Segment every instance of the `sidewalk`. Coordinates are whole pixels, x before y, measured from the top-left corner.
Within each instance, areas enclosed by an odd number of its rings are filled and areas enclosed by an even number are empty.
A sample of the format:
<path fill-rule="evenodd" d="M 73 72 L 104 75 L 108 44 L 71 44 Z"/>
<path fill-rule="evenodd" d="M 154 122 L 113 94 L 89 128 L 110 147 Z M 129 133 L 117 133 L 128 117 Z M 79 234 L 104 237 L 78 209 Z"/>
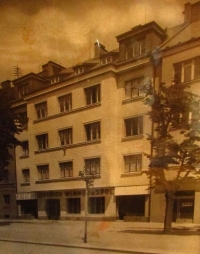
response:
<path fill-rule="evenodd" d="M 88 222 L 88 242 L 83 244 L 84 228 L 84 222 L 80 221 L 51 221 L 31 220 L 27 221 L 17 220 L 0 220 L 0 240 L 12 240 L 16 241 L 65 246 L 73 246 L 82 248 L 116 250 L 133 253 L 137 253 L 176 254 L 200 254 L 200 225 L 192 224 L 173 224 L 173 233 L 170 235 L 162 235 L 163 223 L 125 222 L 121 221 L 111 222 Z"/>

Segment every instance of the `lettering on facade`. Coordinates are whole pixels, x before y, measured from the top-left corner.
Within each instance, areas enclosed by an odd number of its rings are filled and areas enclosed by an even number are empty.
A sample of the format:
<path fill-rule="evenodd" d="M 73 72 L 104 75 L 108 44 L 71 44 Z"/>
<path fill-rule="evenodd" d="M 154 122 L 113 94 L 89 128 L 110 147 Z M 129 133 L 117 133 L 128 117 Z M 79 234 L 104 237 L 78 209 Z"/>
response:
<path fill-rule="evenodd" d="M 52 197 L 61 197 L 62 196 L 62 192 L 60 191 L 50 191 L 46 192 L 39 192 L 38 195 L 39 198 L 45 197 L 49 197 L 47 198 Z"/>
<path fill-rule="evenodd" d="M 20 193 L 16 194 L 16 200 L 26 200 L 37 199 L 37 194 L 35 192 L 32 192 L 28 193 Z"/>
<path fill-rule="evenodd" d="M 99 189 L 91 189 L 88 191 L 88 195 L 91 196 L 106 195 L 113 195 L 114 193 L 114 189 L 112 188 L 103 188 Z M 85 190 L 74 190 L 72 191 L 65 191 L 65 196 L 85 196 Z"/>

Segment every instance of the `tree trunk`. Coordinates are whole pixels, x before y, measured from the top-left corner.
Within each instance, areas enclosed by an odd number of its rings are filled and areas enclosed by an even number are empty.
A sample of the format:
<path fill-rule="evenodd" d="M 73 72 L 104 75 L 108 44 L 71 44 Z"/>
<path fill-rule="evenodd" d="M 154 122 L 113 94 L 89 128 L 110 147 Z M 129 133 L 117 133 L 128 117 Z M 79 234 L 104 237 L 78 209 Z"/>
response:
<path fill-rule="evenodd" d="M 167 234 L 171 232 L 172 226 L 172 221 L 173 209 L 174 197 L 174 193 L 175 195 L 174 191 L 168 191 L 167 189 L 166 193 L 165 198 L 166 196 L 166 208 L 165 213 L 164 230 L 164 234 Z"/>

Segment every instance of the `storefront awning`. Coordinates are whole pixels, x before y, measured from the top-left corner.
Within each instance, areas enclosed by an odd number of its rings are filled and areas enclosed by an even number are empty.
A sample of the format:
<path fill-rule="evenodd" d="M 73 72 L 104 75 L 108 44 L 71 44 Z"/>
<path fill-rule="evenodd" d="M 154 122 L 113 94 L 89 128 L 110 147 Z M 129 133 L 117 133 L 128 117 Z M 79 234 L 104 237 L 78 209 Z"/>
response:
<path fill-rule="evenodd" d="M 149 186 L 145 185 L 146 186 L 132 186 L 120 187 L 116 187 L 115 190 L 115 196 L 130 195 L 148 195 L 149 193 Z"/>

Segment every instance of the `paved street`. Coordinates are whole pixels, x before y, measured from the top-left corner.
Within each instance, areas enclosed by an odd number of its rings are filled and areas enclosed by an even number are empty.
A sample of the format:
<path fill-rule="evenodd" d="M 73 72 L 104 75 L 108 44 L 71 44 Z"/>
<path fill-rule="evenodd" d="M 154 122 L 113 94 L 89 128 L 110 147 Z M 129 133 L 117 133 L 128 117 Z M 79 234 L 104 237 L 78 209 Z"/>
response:
<path fill-rule="evenodd" d="M 27 248 L 26 253 L 34 254 L 37 253 L 46 253 L 50 254 L 53 250 L 58 249 L 54 253 L 62 254 L 65 249 L 67 253 L 90 253 L 89 248 L 94 253 L 100 253 L 100 250 L 107 250 L 102 253 L 110 253 L 111 250 L 118 250 L 122 253 L 132 253 L 136 252 L 145 253 L 174 254 L 199 254 L 200 252 L 200 225 L 174 224 L 174 230 L 172 235 L 163 235 L 162 232 L 163 224 L 159 223 L 139 223 L 116 221 L 118 222 L 88 222 L 88 243 L 83 243 L 84 227 L 84 222 L 76 221 L 41 221 L 35 220 L 33 221 L 20 222 L 14 221 L 0 221 L 0 245 L 1 249 L 6 247 L 6 253 L 12 254 L 17 253 L 24 254 L 19 250 L 18 252 L 16 246 L 23 249 Z M 89 249 L 84 252 L 85 248 Z M 29 246 L 31 242 L 32 247 Z M 77 247 L 75 248 L 68 248 L 70 247 Z M 24 248 L 22 245 L 25 243 Z M 11 251 L 13 248 L 14 252 Z"/>

